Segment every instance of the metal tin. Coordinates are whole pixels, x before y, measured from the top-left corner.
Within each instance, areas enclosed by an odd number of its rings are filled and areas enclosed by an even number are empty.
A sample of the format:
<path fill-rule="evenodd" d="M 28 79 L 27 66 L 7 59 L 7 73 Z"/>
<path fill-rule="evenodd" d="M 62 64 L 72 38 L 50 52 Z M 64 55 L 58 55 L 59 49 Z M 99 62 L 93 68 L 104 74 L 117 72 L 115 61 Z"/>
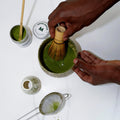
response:
<path fill-rule="evenodd" d="M 26 31 L 26 35 L 25 35 L 24 39 L 23 39 L 19 41 L 15 40 L 11 34 L 11 31 L 16 27 L 20 26 L 21 25 L 16 25 L 13 27 L 12 28 L 10 31 L 10 36 L 13 42 L 19 46 L 22 47 L 26 47 L 30 45 L 32 41 L 32 35 L 30 30 L 27 26 L 23 26 Z"/>
<path fill-rule="evenodd" d="M 39 39 L 46 39 L 49 35 L 49 30 L 47 22 L 41 21 L 40 21 L 36 23 L 35 24 L 33 27 L 33 34 Z"/>

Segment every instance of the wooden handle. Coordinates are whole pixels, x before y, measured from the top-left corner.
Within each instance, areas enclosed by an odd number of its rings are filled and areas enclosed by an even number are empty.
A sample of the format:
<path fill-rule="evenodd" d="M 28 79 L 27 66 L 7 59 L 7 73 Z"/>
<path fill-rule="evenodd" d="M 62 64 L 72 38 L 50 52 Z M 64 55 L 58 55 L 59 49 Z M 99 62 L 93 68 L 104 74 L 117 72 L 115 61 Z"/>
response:
<path fill-rule="evenodd" d="M 23 0 L 22 3 L 22 8 L 21 15 L 20 26 L 19 39 L 19 41 L 22 40 L 22 31 L 23 21 L 24 9 L 25 4 L 25 0 Z"/>
<path fill-rule="evenodd" d="M 56 26 L 55 32 L 55 36 L 54 41 L 59 44 L 64 43 L 63 38 L 64 33 L 66 29 L 62 26 L 58 26 L 57 28 Z"/>

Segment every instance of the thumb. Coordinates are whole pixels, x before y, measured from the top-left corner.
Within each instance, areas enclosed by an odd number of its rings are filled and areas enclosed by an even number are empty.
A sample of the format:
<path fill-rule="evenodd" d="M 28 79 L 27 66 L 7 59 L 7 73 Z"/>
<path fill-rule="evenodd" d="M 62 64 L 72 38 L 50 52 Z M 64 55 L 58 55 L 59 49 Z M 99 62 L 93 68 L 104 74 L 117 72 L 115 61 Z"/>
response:
<path fill-rule="evenodd" d="M 76 28 L 69 23 L 65 23 L 66 28 L 67 28 L 64 34 L 63 38 L 65 41 L 68 40 L 69 37 L 73 35 L 76 31 Z"/>

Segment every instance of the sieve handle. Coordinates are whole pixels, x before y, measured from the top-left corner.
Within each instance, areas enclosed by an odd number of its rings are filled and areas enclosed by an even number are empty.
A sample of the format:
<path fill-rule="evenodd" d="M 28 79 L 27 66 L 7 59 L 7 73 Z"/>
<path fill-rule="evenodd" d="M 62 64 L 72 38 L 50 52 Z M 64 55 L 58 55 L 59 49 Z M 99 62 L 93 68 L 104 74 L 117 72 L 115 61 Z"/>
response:
<path fill-rule="evenodd" d="M 25 117 L 32 113 L 40 107 L 36 107 L 36 108 L 23 115 L 23 116 L 16 120 L 24 120 L 22 119 L 27 120 L 28 120 L 32 118 L 38 114 L 39 114 L 39 112 L 32 115 L 28 118 L 24 119 Z"/>
<path fill-rule="evenodd" d="M 63 95 L 65 99 L 66 100 L 67 100 L 72 96 L 70 94 L 66 93 L 64 94 Z"/>

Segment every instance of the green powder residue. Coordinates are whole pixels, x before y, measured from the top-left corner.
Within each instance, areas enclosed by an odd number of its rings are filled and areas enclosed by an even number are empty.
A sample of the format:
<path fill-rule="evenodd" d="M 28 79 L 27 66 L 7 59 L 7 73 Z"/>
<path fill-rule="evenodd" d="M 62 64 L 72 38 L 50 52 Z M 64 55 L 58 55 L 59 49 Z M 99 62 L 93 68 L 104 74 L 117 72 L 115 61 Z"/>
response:
<path fill-rule="evenodd" d="M 63 73 L 72 68 L 73 64 L 73 60 L 76 56 L 76 51 L 74 47 L 73 48 L 73 44 L 70 43 L 72 42 L 68 42 L 68 45 L 66 51 L 66 55 L 63 60 L 57 61 L 53 59 L 48 55 L 48 51 L 51 44 L 51 42 L 49 42 L 49 44 L 48 42 L 44 48 L 43 53 L 43 57 L 42 55 L 43 59 L 42 57 L 43 61 L 42 60 L 43 63 L 45 68 L 50 71 L 56 73 Z M 40 55 L 39 57 L 41 57 Z"/>
<path fill-rule="evenodd" d="M 55 112 L 57 110 L 59 106 L 59 102 L 55 102 L 54 101 L 53 106 Z"/>
<path fill-rule="evenodd" d="M 18 41 L 19 37 L 20 26 L 18 25 L 16 26 L 12 29 L 10 33 L 12 38 L 17 41 Z M 25 38 L 26 34 L 26 31 L 24 27 L 23 30 L 21 31 L 23 31 L 22 35 L 22 39 Z"/>
<path fill-rule="evenodd" d="M 49 113 L 55 112 L 58 108 L 60 104 L 59 102 L 52 102 L 54 103 L 50 106 L 50 110 Z"/>

